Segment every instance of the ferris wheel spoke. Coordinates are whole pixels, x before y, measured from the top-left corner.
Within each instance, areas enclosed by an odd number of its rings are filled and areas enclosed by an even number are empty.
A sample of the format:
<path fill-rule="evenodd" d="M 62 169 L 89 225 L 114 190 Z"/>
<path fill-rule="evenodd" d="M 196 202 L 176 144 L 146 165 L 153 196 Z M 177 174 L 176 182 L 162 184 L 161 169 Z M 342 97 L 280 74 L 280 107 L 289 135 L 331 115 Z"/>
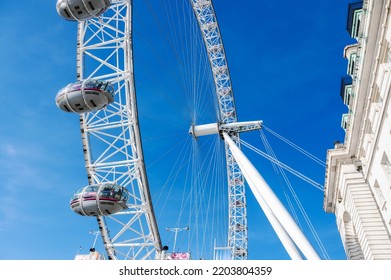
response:
<path fill-rule="evenodd" d="M 219 121 L 223 124 L 236 123 L 237 119 L 232 87 L 225 52 L 212 2 L 209 0 L 190 0 L 199 24 L 207 52 L 212 71 L 219 107 Z M 247 259 L 247 226 L 246 199 L 244 181 L 241 171 L 232 155 L 230 148 L 226 145 L 226 166 L 228 178 L 229 196 L 229 205 L 228 246 L 230 249 L 232 259 Z M 237 225 L 240 225 L 241 230 L 235 230 Z M 238 208 L 238 201 L 240 205 Z"/>

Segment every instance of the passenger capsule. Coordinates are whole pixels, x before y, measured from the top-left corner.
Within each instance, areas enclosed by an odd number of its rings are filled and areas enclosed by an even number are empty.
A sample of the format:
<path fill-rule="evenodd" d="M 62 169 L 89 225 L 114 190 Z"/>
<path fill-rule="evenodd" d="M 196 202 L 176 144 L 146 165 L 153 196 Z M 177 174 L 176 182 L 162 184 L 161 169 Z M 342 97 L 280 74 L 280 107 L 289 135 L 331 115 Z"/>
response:
<path fill-rule="evenodd" d="M 114 88 L 110 82 L 98 80 L 86 80 L 70 84 L 63 88 L 59 91 L 56 97 L 56 103 L 58 107 L 62 110 L 66 112 L 83 113 L 97 110 L 101 109 L 114 101 Z"/>
<path fill-rule="evenodd" d="M 56 6 L 58 14 L 67 20 L 74 21 L 82 21 L 90 19 L 94 17 L 97 17 L 103 13 L 110 5 L 110 0 L 58 0 Z"/>
<path fill-rule="evenodd" d="M 127 189 L 118 185 L 111 183 L 103 183 L 101 184 L 93 185 L 89 185 L 78 190 L 72 197 L 70 202 L 70 206 L 73 211 L 83 216 L 98 216 L 102 215 L 105 216 L 116 213 L 125 209 L 127 209 L 126 203 L 129 198 L 129 193 Z"/>

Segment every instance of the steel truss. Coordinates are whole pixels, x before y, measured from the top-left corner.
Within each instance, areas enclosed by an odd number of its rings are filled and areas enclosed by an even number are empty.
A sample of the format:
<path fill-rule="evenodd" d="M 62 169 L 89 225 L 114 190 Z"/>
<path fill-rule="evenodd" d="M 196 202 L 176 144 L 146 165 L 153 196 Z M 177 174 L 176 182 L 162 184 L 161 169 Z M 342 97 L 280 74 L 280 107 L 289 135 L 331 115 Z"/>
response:
<path fill-rule="evenodd" d="M 114 182 L 128 189 L 131 195 L 127 205 L 128 209 L 122 212 L 106 217 L 101 216 L 97 217 L 99 228 L 107 254 L 110 259 L 143 259 L 156 258 L 160 253 L 162 247 L 153 209 L 148 184 L 144 163 L 138 120 L 133 71 L 132 46 L 132 0 L 113 0 L 110 8 L 100 17 L 78 23 L 77 60 L 77 77 L 79 81 L 90 78 L 108 80 L 115 86 L 115 101 L 104 109 L 96 112 L 86 113 L 80 116 L 80 124 L 82 143 L 89 184 L 96 184 L 104 182 Z"/>

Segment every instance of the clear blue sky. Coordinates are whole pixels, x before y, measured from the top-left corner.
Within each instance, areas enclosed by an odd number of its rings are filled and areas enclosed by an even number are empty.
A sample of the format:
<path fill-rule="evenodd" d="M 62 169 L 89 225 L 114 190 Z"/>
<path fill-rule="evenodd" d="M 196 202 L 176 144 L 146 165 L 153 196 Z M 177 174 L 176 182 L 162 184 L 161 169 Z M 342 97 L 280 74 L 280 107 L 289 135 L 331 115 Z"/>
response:
<path fill-rule="evenodd" d="M 94 239 L 87 231 L 96 229 L 95 220 L 75 215 L 67 206 L 72 193 L 87 183 L 81 147 L 78 117 L 61 111 L 55 106 L 54 97 L 60 88 L 75 80 L 76 25 L 61 19 L 56 13 L 54 0 L 34 0 L 21 2 L 4 0 L 0 22 L 0 102 L 2 109 L 0 113 L 0 175 L 2 179 L 0 203 L 0 259 L 72 259 L 80 246 L 88 248 Z M 252 0 L 239 2 L 215 0 L 214 4 L 223 38 L 236 100 L 238 118 L 242 121 L 260 119 L 270 128 L 325 161 L 326 150 L 333 147 L 334 140 L 343 141 L 344 134 L 340 126 L 341 115 L 347 111 L 339 95 L 340 79 L 346 72 L 346 61 L 342 56 L 344 46 L 351 42 L 346 29 L 347 1 L 272 1 Z M 166 180 L 168 170 L 152 164 L 169 145 L 160 133 L 164 124 L 174 122 L 180 132 L 186 134 L 189 126 L 188 120 L 178 120 L 174 112 L 170 115 L 171 109 L 181 107 L 178 96 L 162 97 L 163 88 L 158 88 L 162 83 L 175 88 L 175 81 L 160 65 L 170 65 L 171 61 L 153 64 L 149 61 L 171 58 L 162 54 L 157 58 L 143 42 L 152 44 L 152 49 L 161 52 L 168 44 L 157 40 L 159 28 L 155 26 L 150 6 L 159 17 L 164 15 L 152 1 L 135 1 L 135 40 L 135 64 L 139 111 L 147 166 L 151 164 L 150 177 L 152 197 L 157 198 L 156 185 Z M 345 259 L 334 215 L 322 212 L 323 193 L 308 186 L 299 186 L 298 191 L 331 259 Z M 249 194 L 249 245 L 252 259 L 286 259 L 287 255 L 275 237 L 254 199 Z M 280 144 L 272 147 L 281 160 L 320 183 L 324 184 L 324 169 L 302 161 Z M 164 243 L 170 240 L 164 231 L 171 226 L 171 218 L 164 214 L 159 222 Z"/>

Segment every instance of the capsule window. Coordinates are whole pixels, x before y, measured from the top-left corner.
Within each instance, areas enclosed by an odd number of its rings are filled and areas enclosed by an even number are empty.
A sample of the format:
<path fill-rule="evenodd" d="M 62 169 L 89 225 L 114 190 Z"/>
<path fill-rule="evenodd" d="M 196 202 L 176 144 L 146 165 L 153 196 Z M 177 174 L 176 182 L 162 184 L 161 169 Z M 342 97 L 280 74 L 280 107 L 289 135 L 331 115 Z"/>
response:
<path fill-rule="evenodd" d="M 91 9 L 94 10 L 95 10 L 95 8 L 90 0 L 89 2 L 88 0 L 88 3 Z"/>
<path fill-rule="evenodd" d="M 91 88 L 89 87 L 93 88 L 95 84 L 94 81 L 88 80 L 90 81 L 86 81 L 84 84 L 84 88 Z"/>
<path fill-rule="evenodd" d="M 76 204 L 72 204 L 71 207 L 72 209 L 80 206 L 80 203 L 74 203 Z"/>
<path fill-rule="evenodd" d="M 99 189 L 95 186 L 88 186 L 83 190 L 86 192 L 95 192 Z"/>
<path fill-rule="evenodd" d="M 99 95 L 99 92 L 95 91 L 88 90 L 90 91 L 85 91 L 85 94 Z"/>
<path fill-rule="evenodd" d="M 68 18 L 71 18 L 71 16 L 67 10 L 65 9 L 64 8 L 64 12 Z"/>
<path fill-rule="evenodd" d="M 66 111 L 70 112 L 69 108 L 65 105 L 63 106 Z"/>
<path fill-rule="evenodd" d="M 107 82 L 101 82 L 97 84 L 97 89 L 99 89 L 103 91 L 105 91 L 108 84 Z"/>

